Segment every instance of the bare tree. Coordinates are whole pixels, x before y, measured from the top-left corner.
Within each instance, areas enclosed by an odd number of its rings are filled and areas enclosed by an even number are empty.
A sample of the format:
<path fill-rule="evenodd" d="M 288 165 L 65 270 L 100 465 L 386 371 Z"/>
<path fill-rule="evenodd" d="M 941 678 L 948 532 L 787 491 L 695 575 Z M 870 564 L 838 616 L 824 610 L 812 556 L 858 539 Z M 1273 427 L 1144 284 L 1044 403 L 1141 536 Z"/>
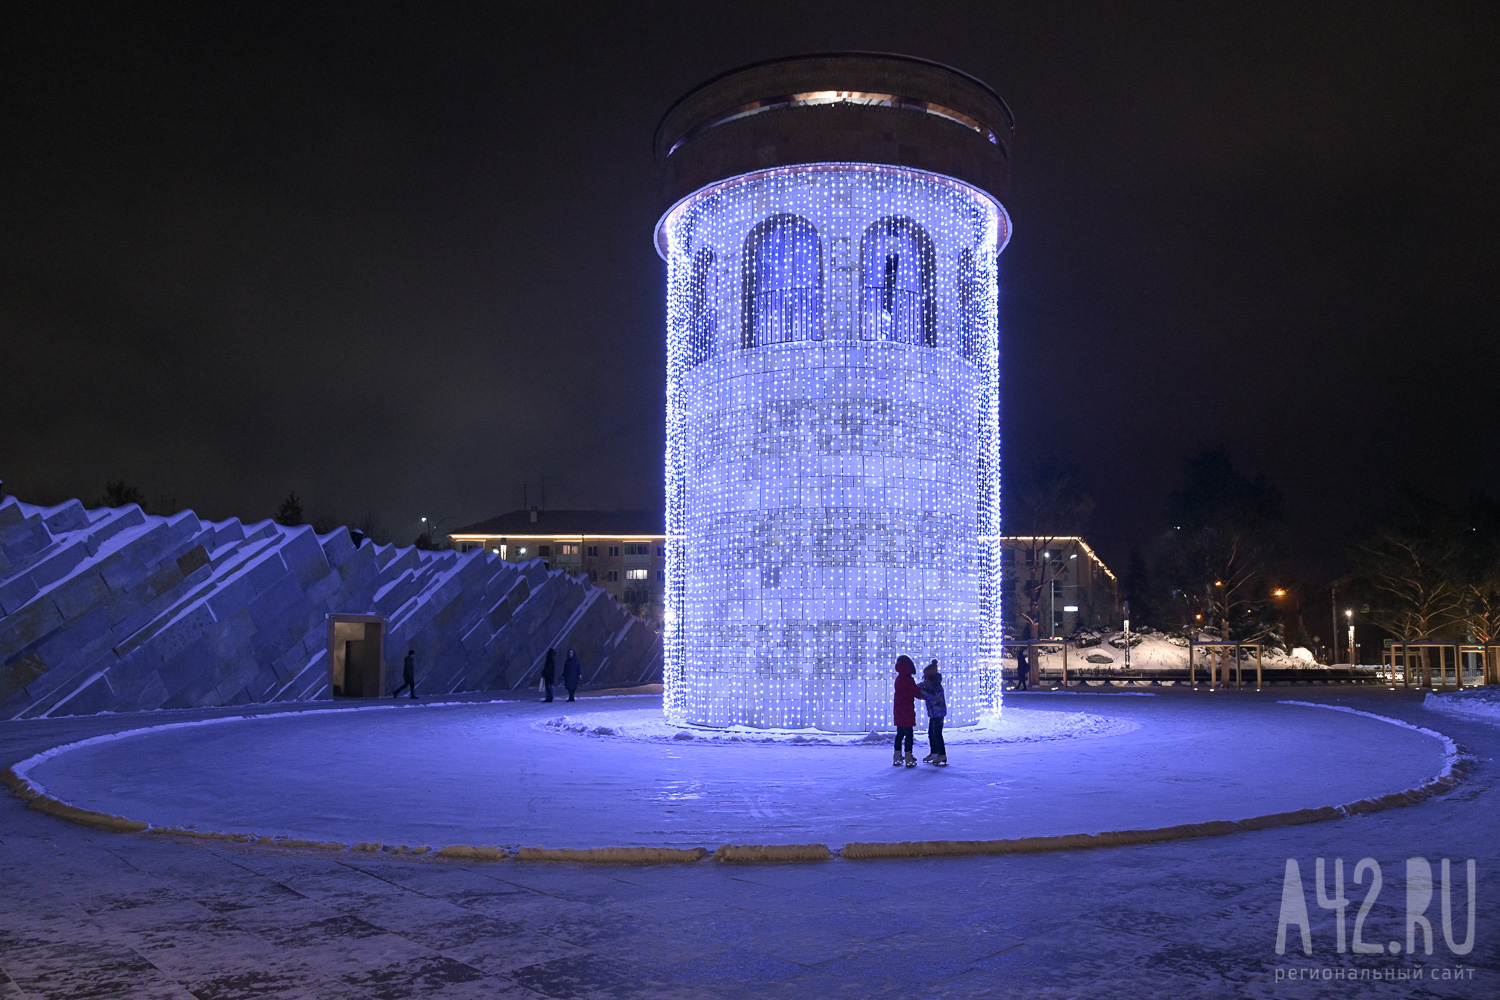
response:
<path fill-rule="evenodd" d="M 1053 557 L 1061 539 L 1082 535 L 1094 507 L 1094 501 L 1084 485 L 1077 465 L 1065 465 L 1049 461 L 1037 461 L 1021 476 L 1010 501 L 1003 508 L 1008 534 L 1028 539 L 1022 550 L 1026 556 L 1025 610 L 1021 613 L 1028 632 L 1026 638 L 1040 638 L 1040 607 L 1043 590 L 1062 571 L 1063 559 Z"/>
<path fill-rule="evenodd" d="M 1462 623 L 1466 637 L 1485 645 L 1500 643 L 1500 502 L 1481 495 L 1472 505 L 1467 532 L 1459 533 L 1468 536 L 1460 541 L 1464 570 L 1462 608 Z"/>
<path fill-rule="evenodd" d="M 1169 557 L 1170 571 L 1190 604 L 1200 608 L 1201 626 L 1227 640 L 1262 641 L 1276 634 L 1276 626 L 1264 614 L 1269 595 L 1265 577 L 1276 550 L 1280 527 L 1284 519 L 1281 497 L 1262 476 L 1251 479 L 1236 469 L 1226 448 L 1208 449 L 1184 463 L 1184 485 L 1170 496 L 1167 511 L 1174 529 Z"/>
<path fill-rule="evenodd" d="M 1463 579 L 1459 536 L 1453 516 L 1442 504 L 1413 492 L 1402 496 L 1399 510 L 1353 551 L 1358 572 L 1375 597 L 1371 604 L 1370 620 L 1401 639 L 1427 640 L 1458 629 L 1463 621 L 1466 590 Z"/>

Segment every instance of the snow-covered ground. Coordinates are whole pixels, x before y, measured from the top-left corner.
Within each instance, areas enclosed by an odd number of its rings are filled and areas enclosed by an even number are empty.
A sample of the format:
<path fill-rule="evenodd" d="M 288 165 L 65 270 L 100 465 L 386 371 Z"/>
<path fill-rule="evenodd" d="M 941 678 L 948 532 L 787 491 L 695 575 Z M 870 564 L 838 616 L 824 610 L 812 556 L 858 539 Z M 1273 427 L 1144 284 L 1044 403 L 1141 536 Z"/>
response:
<path fill-rule="evenodd" d="M 1445 693 L 1428 693 L 1424 703 L 1425 707 L 1437 711 L 1470 716 L 1477 716 L 1500 724 L 1500 686 L 1488 686 L 1468 690 Z"/>
<path fill-rule="evenodd" d="M 606 739 L 664 743 L 702 742 L 800 746 L 887 747 L 892 744 L 893 734 L 835 734 L 813 730 L 769 731 L 736 726 L 719 729 L 670 725 L 657 707 L 570 714 L 532 724 L 545 730 Z M 1121 734 L 1137 728 L 1139 723 L 1084 713 L 1038 712 L 1008 709 L 1000 718 L 977 725 L 946 730 L 945 743 L 961 746 L 980 744 L 1020 743 L 1073 738 L 1086 738 Z M 925 735 L 925 718 L 918 728 Z"/>
<path fill-rule="evenodd" d="M 1156 632 L 1131 632 L 1130 660 L 1131 670 L 1186 670 L 1188 665 L 1187 639 Z M 1115 631 L 1088 635 L 1067 645 L 1068 669 L 1124 667 L 1126 659 L 1124 635 Z M 1266 648 L 1261 657 L 1263 666 L 1282 668 L 1318 668 L 1309 650 L 1297 646 L 1288 654 L 1280 650 Z M 1062 663 L 1062 653 L 1059 645 L 1039 650 L 1038 659 L 1045 669 L 1060 670 Z M 1199 670 L 1205 670 L 1214 654 L 1211 650 L 1200 647 L 1196 655 Z M 1254 663 L 1253 651 L 1247 650 L 1245 664 L 1253 669 Z M 1215 638 L 1206 634 L 1201 637 L 1205 640 Z"/>
<path fill-rule="evenodd" d="M 1419 785 L 1447 766 L 1443 740 L 1369 717 L 1248 697 L 1203 694 L 1199 696 L 1008 695 L 1005 716 L 1017 739 L 950 746 L 950 767 L 893 768 L 885 742 L 844 745 L 734 744 L 706 739 L 655 741 L 567 731 L 555 705 L 516 702 L 423 707 L 420 703 L 169 726 L 81 745 L 33 764 L 27 775 L 50 794 L 73 804 L 162 826 L 356 843 L 573 847 L 629 846 L 714 847 L 725 844 L 982 839 L 1151 828 L 1339 804 Z M 622 697 L 587 709 L 589 727 L 650 733 L 642 718 L 660 710 L 660 699 Z"/>

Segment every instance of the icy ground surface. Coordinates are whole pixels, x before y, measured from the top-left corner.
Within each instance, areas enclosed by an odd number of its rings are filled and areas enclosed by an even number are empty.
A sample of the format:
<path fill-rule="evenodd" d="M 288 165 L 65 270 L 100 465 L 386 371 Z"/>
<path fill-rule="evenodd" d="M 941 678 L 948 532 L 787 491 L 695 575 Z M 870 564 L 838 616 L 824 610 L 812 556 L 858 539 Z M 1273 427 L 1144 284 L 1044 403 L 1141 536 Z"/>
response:
<path fill-rule="evenodd" d="M 741 727 L 716 729 L 668 724 L 658 706 L 645 708 L 568 714 L 532 724 L 544 730 L 605 739 L 660 743 L 696 742 L 769 744 L 795 746 L 890 747 L 894 734 L 834 734 L 810 729 L 770 731 Z M 1140 726 L 1137 722 L 1083 713 L 1015 709 L 1005 712 L 1002 717 L 971 726 L 954 728 L 945 732 L 945 745 L 956 746 L 991 743 L 1017 743 L 1126 734 Z M 920 719 L 922 731 L 925 737 L 925 719 Z"/>
<path fill-rule="evenodd" d="M 949 768 L 893 769 L 888 746 L 721 745 L 698 740 L 658 744 L 545 731 L 534 724 L 557 716 L 556 705 L 517 703 L 341 710 L 162 728 L 92 743 L 54 755 L 30 768 L 29 778 L 74 805 L 167 826 L 335 841 L 438 846 L 453 844 L 562 847 L 659 846 L 996 838 L 1156 827 L 1336 804 L 1417 785 L 1445 766 L 1441 741 L 1372 718 L 1255 698 L 1205 695 L 1166 698 L 1011 697 L 1006 712 L 1021 728 L 1102 716 L 1134 725 L 1078 738 L 952 746 Z M 629 720 L 659 705 L 659 698 L 617 698 L 587 714 Z"/>

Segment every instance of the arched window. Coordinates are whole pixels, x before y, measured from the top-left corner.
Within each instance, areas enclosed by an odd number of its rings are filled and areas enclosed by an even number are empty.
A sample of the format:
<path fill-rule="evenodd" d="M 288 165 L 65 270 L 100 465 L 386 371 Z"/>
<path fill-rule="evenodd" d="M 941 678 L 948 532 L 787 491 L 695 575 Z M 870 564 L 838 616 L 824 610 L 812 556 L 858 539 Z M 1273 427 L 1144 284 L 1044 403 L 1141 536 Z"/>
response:
<path fill-rule="evenodd" d="M 822 294 L 823 282 L 820 246 L 816 229 L 805 218 L 782 213 L 767 219 L 755 227 L 746 239 L 743 263 L 742 346 L 746 348 L 784 342 L 822 339 Z"/>
<path fill-rule="evenodd" d="M 981 311 L 983 299 L 977 275 L 973 250 L 966 247 L 961 250 L 958 269 L 958 293 L 960 330 L 959 350 L 962 357 L 971 362 L 975 361 L 980 348 L 979 342 L 983 327 Z"/>
<path fill-rule="evenodd" d="M 717 276 L 714 269 L 715 253 L 710 247 L 700 247 L 692 258 L 690 275 L 688 321 L 689 338 L 687 363 L 691 366 L 707 360 L 715 354 L 717 347 Z"/>
<path fill-rule="evenodd" d="M 888 218 L 877 222 L 867 229 L 861 242 L 861 339 L 936 346 L 935 257 L 931 239 L 917 223 L 907 218 Z"/>

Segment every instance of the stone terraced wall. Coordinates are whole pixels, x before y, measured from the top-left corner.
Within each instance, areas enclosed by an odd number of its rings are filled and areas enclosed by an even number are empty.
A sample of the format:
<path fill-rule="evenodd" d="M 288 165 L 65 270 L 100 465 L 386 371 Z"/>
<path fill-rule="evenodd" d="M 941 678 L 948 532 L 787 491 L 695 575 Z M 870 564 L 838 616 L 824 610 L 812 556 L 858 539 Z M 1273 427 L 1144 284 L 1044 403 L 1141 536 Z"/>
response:
<path fill-rule="evenodd" d="M 144 514 L 137 505 L 89 510 L 76 501 L 42 508 L 0 497 L 0 720 L 330 698 L 326 616 L 331 613 L 378 614 L 388 617 L 385 646 L 387 686 L 398 683 L 406 649 L 418 650 L 418 689 L 424 695 L 534 687 L 546 648 L 559 647 L 559 679 L 565 649 L 575 648 L 585 666 L 585 686 L 627 686 L 661 681 L 661 637 L 601 589 L 535 561 L 515 565 L 481 549 L 463 553 L 354 542 L 345 527 L 321 536 L 306 526 L 202 520 L 189 510 L 167 517 Z"/>

